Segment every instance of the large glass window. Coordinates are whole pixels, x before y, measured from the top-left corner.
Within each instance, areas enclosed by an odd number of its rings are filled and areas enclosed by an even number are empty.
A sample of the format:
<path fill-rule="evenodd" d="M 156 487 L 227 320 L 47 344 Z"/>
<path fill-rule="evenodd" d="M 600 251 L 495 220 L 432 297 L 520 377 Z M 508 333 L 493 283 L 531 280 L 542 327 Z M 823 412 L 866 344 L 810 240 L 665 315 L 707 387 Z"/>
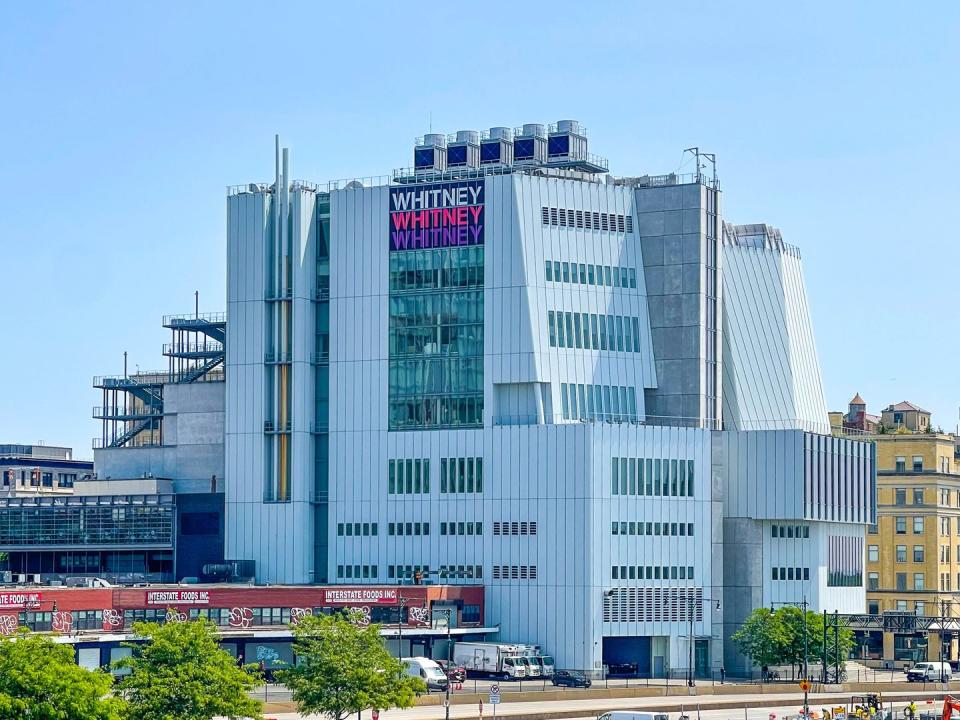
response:
<path fill-rule="evenodd" d="M 391 253 L 390 259 L 389 342 L 389 368 L 390 428 L 475 427 L 483 425 L 483 314 L 484 250 L 481 245 Z M 558 344 L 563 345 L 562 325 L 556 328 Z"/>

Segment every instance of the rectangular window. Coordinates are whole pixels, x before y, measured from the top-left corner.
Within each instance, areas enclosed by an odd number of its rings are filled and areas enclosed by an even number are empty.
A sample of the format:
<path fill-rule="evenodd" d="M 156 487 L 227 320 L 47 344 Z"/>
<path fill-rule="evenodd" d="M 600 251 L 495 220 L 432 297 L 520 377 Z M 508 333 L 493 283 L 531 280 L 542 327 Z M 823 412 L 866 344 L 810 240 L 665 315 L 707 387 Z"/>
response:
<path fill-rule="evenodd" d="M 552 282 L 553 278 L 553 264 L 551 261 L 547 260 L 545 264 L 545 277 L 547 282 Z"/>
<path fill-rule="evenodd" d="M 913 534 L 924 534 L 924 517 L 920 516 L 921 517 L 913 517 Z"/>
<path fill-rule="evenodd" d="M 548 321 L 549 343 L 550 347 L 556 347 L 557 341 L 556 333 L 555 316 L 554 311 L 548 311 Z"/>
<path fill-rule="evenodd" d="M 896 562 L 901 563 L 905 563 L 907 560 L 907 550 L 905 545 L 897 545 L 895 554 Z"/>
<path fill-rule="evenodd" d="M 913 456 L 912 462 L 912 468 L 914 472 L 923 472 L 923 456 Z"/>
<path fill-rule="evenodd" d="M 916 591 L 920 591 L 924 590 L 924 573 L 914 573 L 914 584 L 913 589 Z"/>
<path fill-rule="evenodd" d="M 879 562 L 879 547 L 876 545 L 868 545 L 868 562 Z"/>
<path fill-rule="evenodd" d="M 906 497 L 907 493 L 905 488 L 895 488 L 895 505 L 900 506 L 906 505 Z"/>
<path fill-rule="evenodd" d="M 906 473 L 906 460 L 905 456 L 897 456 L 895 460 L 895 472 L 900 473 Z"/>
<path fill-rule="evenodd" d="M 907 573 L 896 573 L 896 590 L 901 591 L 907 591 Z"/>
<path fill-rule="evenodd" d="M 895 517 L 895 528 L 896 534 L 906 534 L 906 517 Z"/>
<path fill-rule="evenodd" d="M 869 572 L 868 575 L 868 590 L 879 590 L 879 573 L 875 572 Z"/>
<path fill-rule="evenodd" d="M 924 505 L 924 490 L 921 488 L 913 488 L 913 504 L 918 505 Z"/>

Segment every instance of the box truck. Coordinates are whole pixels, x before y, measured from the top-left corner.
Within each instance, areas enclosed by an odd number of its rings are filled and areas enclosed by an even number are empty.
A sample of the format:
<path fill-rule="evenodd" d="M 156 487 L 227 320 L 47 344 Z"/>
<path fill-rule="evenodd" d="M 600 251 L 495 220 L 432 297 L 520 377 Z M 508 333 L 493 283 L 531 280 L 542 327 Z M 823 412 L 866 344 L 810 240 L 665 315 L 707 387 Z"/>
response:
<path fill-rule="evenodd" d="M 488 643 L 457 642 L 454 646 L 453 655 L 453 662 L 462 666 L 466 669 L 468 675 L 485 675 L 517 679 L 527 677 L 527 664 L 520 649 L 515 645 Z"/>

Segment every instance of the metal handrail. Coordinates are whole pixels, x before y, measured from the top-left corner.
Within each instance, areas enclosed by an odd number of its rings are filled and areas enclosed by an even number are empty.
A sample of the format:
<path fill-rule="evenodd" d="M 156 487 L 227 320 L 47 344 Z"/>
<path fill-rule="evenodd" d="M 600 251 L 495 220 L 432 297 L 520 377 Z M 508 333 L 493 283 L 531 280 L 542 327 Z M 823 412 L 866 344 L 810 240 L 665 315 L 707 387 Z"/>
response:
<path fill-rule="evenodd" d="M 214 313 L 209 313 L 195 314 L 197 313 L 163 315 L 163 325 L 166 326 L 175 321 L 182 323 L 193 322 L 191 323 L 217 324 L 226 322 L 226 312 L 218 312 Z"/>
<path fill-rule="evenodd" d="M 138 417 L 163 416 L 163 407 L 147 406 L 141 408 L 120 406 L 93 406 L 93 418 L 106 419 L 114 417 Z"/>
<path fill-rule="evenodd" d="M 224 352 L 224 347 L 223 343 L 213 340 L 201 342 L 167 343 L 163 345 L 162 351 L 162 355 L 181 354 L 212 353 L 220 353 Z"/>

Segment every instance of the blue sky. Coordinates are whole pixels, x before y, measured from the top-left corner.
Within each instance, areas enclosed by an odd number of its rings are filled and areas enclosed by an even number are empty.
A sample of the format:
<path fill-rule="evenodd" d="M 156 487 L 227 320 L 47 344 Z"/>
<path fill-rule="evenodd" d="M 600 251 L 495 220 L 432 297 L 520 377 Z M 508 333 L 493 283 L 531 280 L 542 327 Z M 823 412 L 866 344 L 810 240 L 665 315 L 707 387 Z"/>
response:
<path fill-rule="evenodd" d="M 953 168 L 960 104 L 960 3 L 767 3 L 646 2 L 488 3 L 468 6 L 455 3 L 284 3 L 276 14 L 267 3 L 4 3 L 0 9 L 0 270 L 4 285 L 0 318 L 0 440 L 73 445 L 86 457 L 98 428 L 89 413 L 99 401 L 91 377 L 122 372 L 122 352 L 129 351 L 131 370 L 163 368 L 161 315 L 191 310 L 196 289 L 204 311 L 224 310 L 224 187 L 271 177 L 273 133 L 291 147 L 294 177 L 317 180 L 383 174 L 410 163 L 412 139 L 431 127 L 440 132 L 577 117 L 589 128 L 592 151 L 608 156 L 615 174 L 676 171 L 683 148 L 694 145 L 717 154 L 727 220 L 772 223 L 802 250 L 828 404 L 839 409 L 858 390 L 874 409 L 907 398 L 933 410 L 935 421 L 952 430 L 958 415 L 957 246 L 958 172 Z"/>

